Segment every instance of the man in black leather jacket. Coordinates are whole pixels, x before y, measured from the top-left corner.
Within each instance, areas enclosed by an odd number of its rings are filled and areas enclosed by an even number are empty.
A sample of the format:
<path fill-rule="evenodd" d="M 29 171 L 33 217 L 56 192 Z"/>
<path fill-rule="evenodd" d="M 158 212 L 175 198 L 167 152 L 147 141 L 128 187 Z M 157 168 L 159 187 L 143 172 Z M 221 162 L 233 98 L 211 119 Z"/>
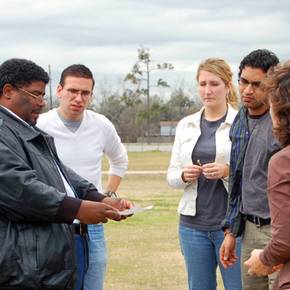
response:
<path fill-rule="evenodd" d="M 74 289 L 76 281 L 76 262 L 73 233 L 70 227 L 73 221 L 77 219 L 83 224 L 105 222 L 109 219 L 120 221 L 122 218 L 118 211 L 131 207 L 130 202 L 124 200 L 108 198 L 97 191 L 93 185 L 62 164 L 57 155 L 52 138 L 34 126 L 39 115 L 45 104 L 44 98 L 46 85 L 49 79 L 47 74 L 41 67 L 30 61 L 22 59 L 11 59 L 0 65 L 0 245 L 0 289 Z"/>

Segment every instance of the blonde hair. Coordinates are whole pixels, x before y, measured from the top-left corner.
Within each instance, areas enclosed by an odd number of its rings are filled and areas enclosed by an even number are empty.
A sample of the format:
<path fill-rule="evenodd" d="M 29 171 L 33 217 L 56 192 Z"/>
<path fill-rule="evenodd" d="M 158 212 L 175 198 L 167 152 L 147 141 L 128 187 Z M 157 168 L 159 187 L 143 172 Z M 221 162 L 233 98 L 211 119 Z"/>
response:
<path fill-rule="evenodd" d="M 229 89 L 229 92 L 227 96 L 227 103 L 231 105 L 232 107 L 237 108 L 238 106 L 238 99 L 236 90 L 232 83 L 232 78 L 233 74 L 229 65 L 225 60 L 218 58 L 208 58 L 201 63 L 199 64 L 196 78 L 198 82 L 199 76 L 201 71 L 206 71 L 212 73 L 222 79 L 225 84 Z"/>

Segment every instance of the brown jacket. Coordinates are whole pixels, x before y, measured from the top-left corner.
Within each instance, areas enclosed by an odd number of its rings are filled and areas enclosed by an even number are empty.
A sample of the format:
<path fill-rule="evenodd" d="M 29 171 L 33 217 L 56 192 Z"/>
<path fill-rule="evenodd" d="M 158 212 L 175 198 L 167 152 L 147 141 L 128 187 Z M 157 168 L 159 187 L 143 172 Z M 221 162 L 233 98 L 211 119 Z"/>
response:
<path fill-rule="evenodd" d="M 261 261 L 266 265 L 271 266 L 282 264 L 284 264 L 278 276 L 274 290 L 279 289 L 285 289 L 290 288 L 290 145 L 289 145 L 274 155 L 271 159 L 269 164 L 268 183 L 268 193 L 271 216 L 272 238 L 260 256 Z"/>

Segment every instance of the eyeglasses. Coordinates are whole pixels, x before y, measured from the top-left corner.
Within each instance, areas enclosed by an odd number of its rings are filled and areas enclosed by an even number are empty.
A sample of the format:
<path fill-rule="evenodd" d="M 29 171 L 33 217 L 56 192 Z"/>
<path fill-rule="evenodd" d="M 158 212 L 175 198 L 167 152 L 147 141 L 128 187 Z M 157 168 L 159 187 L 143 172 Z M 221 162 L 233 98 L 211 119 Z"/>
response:
<path fill-rule="evenodd" d="M 250 84 L 252 88 L 254 90 L 262 89 L 261 88 L 261 81 L 257 81 L 251 82 L 244 78 L 240 78 L 239 83 L 240 86 L 245 88 L 249 86 Z"/>
<path fill-rule="evenodd" d="M 80 90 L 71 88 L 65 89 L 67 88 L 62 88 L 64 89 L 73 97 L 78 97 L 76 96 L 81 95 L 82 98 L 86 99 L 92 96 L 92 92 L 87 90 Z"/>
<path fill-rule="evenodd" d="M 32 93 L 22 88 L 16 88 L 19 90 L 27 94 L 35 99 L 40 102 L 46 101 L 46 96 L 42 94 L 38 95 Z"/>

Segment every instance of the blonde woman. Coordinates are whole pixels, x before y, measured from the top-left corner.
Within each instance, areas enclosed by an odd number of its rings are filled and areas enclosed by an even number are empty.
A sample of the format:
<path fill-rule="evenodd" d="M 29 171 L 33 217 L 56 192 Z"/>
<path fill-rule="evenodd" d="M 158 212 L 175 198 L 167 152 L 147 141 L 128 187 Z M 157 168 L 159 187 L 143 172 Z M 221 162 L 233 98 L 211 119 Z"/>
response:
<path fill-rule="evenodd" d="M 167 180 L 170 186 L 184 190 L 178 209 L 180 215 L 179 234 L 181 249 L 184 256 L 188 275 L 189 290 L 215 290 L 217 285 L 216 278 L 216 269 L 219 262 L 219 249 L 224 237 L 221 225 L 226 213 L 227 203 L 227 179 L 229 172 L 229 164 L 231 145 L 229 134 L 230 127 L 236 115 L 237 97 L 236 92 L 232 84 L 232 73 L 228 64 L 223 59 L 209 58 L 200 64 L 197 71 L 198 92 L 203 104 L 202 109 L 198 112 L 182 119 L 178 124 L 170 164 L 167 175 Z M 226 290 L 242 290 L 241 282 L 240 266 L 237 262 L 234 268 L 226 269 L 220 267 L 224 285 Z M 238 255 L 240 250 L 238 245 Z"/>

